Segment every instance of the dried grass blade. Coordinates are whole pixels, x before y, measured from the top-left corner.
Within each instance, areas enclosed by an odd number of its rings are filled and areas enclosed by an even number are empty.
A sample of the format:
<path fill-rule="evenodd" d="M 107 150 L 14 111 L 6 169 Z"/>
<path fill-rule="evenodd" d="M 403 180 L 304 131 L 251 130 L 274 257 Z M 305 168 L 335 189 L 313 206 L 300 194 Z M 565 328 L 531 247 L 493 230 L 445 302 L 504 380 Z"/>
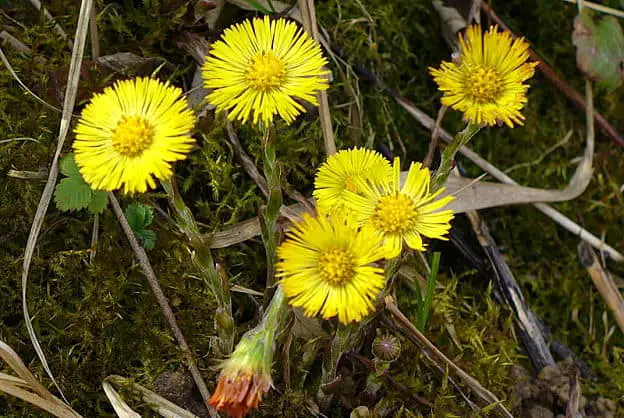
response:
<path fill-rule="evenodd" d="M 130 408 L 127 404 L 121 397 L 117 391 L 107 382 L 103 382 L 104 391 L 116 414 L 121 418 L 139 418 L 142 416 Z"/>
<path fill-rule="evenodd" d="M 196 415 L 180 407 L 166 399 L 151 391 L 141 385 L 134 382 L 121 376 L 115 375 L 110 375 L 105 380 L 105 385 L 112 383 L 117 385 L 130 384 L 132 388 L 138 391 L 142 394 L 142 398 L 154 411 L 158 412 L 161 416 L 169 418 L 198 418 Z"/>
<path fill-rule="evenodd" d="M 41 197 L 31 228 L 25 250 L 21 282 L 22 288 L 22 298 L 23 312 L 28 333 L 38 357 L 42 363 L 46 372 L 63 398 L 67 402 L 65 396 L 54 378 L 33 327 L 27 304 L 27 289 L 29 268 L 39 233 L 52 196 L 59 172 L 58 161 L 63 145 L 69 129 L 72 113 L 76 98 L 85 43 L 88 30 L 89 16 L 94 0 L 82 0 L 78 20 L 73 51 L 68 75 L 68 79 L 56 151 L 53 158 L 47 182 Z"/>
<path fill-rule="evenodd" d="M 421 333 L 398 308 L 391 296 L 386 296 L 385 301 L 386 309 L 391 313 L 406 335 L 408 336 L 422 348 L 428 352 L 431 358 L 436 360 L 439 365 L 452 372 L 465 384 L 470 387 L 474 394 L 480 398 L 485 403 L 494 408 L 504 417 L 513 418 L 513 415 L 507 410 L 499 399 L 491 392 L 480 384 L 475 378 L 471 376 L 445 356 L 442 352 Z"/>
<path fill-rule="evenodd" d="M 6 382 L 0 381 L 0 391 L 12 396 L 16 397 L 37 407 L 59 418 L 75 418 L 78 416 L 71 413 L 59 405 L 49 400 L 41 398 L 37 394 L 30 392 L 15 385 Z"/>
<path fill-rule="evenodd" d="M 24 84 L 12 67 L 5 55 L 0 47 L 0 58 L 7 69 L 12 76 L 22 88 L 36 100 L 48 108 L 55 111 L 62 113 L 61 109 L 58 108 L 48 103 L 42 99 L 38 96 Z"/>

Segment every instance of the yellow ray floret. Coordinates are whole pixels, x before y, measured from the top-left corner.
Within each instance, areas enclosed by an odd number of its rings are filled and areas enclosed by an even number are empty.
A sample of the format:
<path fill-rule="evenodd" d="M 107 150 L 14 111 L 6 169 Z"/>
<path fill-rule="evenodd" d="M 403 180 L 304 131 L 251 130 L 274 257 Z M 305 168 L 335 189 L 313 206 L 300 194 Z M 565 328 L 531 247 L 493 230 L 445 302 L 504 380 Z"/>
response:
<path fill-rule="evenodd" d="M 357 193 L 359 192 L 357 178 L 376 185 L 390 180 L 392 173 L 391 164 L 379 153 L 369 149 L 355 148 L 347 150 L 342 150 L 328 157 L 327 161 L 321 165 L 316 175 L 314 195 L 319 212 L 327 213 L 344 207 L 344 195 L 346 190 Z"/>
<path fill-rule="evenodd" d="M 322 68 L 327 63 L 318 44 L 292 22 L 282 19 L 271 20 L 266 16 L 237 24 L 225 30 L 221 40 L 214 43 L 202 69 L 205 87 L 213 90 L 206 99 L 216 107 L 218 111 L 229 110 L 229 119 L 236 119 L 246 122 L 251 116 L 255 125 L 259 121 L 268 125 L 277 113 L 289 124 L 305 109 L 297 100 L 303 100 L 317 106 L 316 92 L 328 88 L 326 76 L 328 72 Z"/>
<path fill-rule="evenodd" d="M 278 249 L 278 256 L 281 260 L 277 265 L 277 276 L 280 280 L 280 284 L 291 305 L 303 308 L 306 315 L 311 316 L 319 314 L 325 318 L 338 317 L 339 322 L 346 323 L 360 320 L 372 310 L 374 299 L 384 284 L 383 270 L 371 264 L 382 257 L 380 236 L 367 228 L 358 228 L 348 217 L 338 214 L 332 217 L 325 216 L 313 217 L 305 213 L 302 220 L 294 225 L 287 238 Z"/>
<path fill-rule="evenodd" d="M 94 189 L 111 191 L 122 188 L 124 192 L 143 192 L 156 186 L 154 179 L 168 179 L 172 173 L 171 163 L 185 158 L 195 142 L 189 134 L 195 123 L 195 116 L 189 109 L 186 98 L 182 97 L 182 90 L 151 78 L 137 78 L 118 82 L 112 87 L 106 88 L 103 93 L 94 95 L 90 102 L 83 110 L 75 130 L 76 138 L 73 144 L 76 162 L 85 181 Z"/>
<path fill-rule="evenodd" d="M 404 184 L 400 187 L 400 165 L 399 158 L 395 158 L 393 166 L 393 172 L 391 180 L 378 187 L 373 186 L 368 183 L 361 182 L 360 186 L 363 191 L 361 195 L 346 191 L 346 204 L 350 209 L 351 213 L 358 222 L 374 230 L 384 238 L 383 246 L 386 258 L 395 258 L 401 253 L 404 241 L 411 248 L 417 250 L 425 250 L 422 236 L 444 240 L 451 226 L 450 222 L 454 216 L 452 210 L 439 210 L 454 198 L 450 196 L 435 200 L 444 190 L 443 188 L 434 193 L 430 193 L 430 173 L 428 168 L 422 167 L 420 163 L 412 163 Z"/>
<path fill-rule="evenodd" d="M 527 100 L 526 95 L 528 87 L 524 82 L 533 76 L 536 63 L 526 63 L 529 56 L 529 44 L 523 39 L 513 39 L 510 31 L 498 32 L 496 25 L 483 35 L 480 26 L 468 27 L 465 37 L 460 36 L 461 54 L 456 62 L 442 62 L 440 69 L 428 68 L 443 94 L 441 101 L 443 105 L 451 107 L 464 113 L 464 119 L 476 124 L 490 126 L 503 122 L 510 127 L 523 124 L 524 116 L 520 113 Z"/>

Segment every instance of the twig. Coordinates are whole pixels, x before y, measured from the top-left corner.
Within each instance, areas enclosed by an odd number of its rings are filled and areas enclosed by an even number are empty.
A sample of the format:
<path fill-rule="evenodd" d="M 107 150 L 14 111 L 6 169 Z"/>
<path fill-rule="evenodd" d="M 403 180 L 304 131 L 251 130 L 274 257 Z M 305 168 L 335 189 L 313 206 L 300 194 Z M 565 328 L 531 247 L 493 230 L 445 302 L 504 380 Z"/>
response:
<path fill-rule="evenodd" d="M 317 97 L 319 104 L 319 113 L 326 154 L 329 155 L 336 153 L 336 148 L 332 125 L 328 99 L 326 90 L 322 90 L 317 93 Z M 312 37 L 315 41 L 319 42 L 320 40 L 315 11 L 314 0 L 297 0 L 302 17 L 302 23 L 305 29 Z"/>
<path fill-rule="evenodd" d="M 94 6 L 91 10 L 89 18 L 89 23 L 91 46 L 91 57 L 93 61 L 100 57 L 99 33 L 97 25 L 97 13 Z"/>
<path fill-rule="evenodd" d="M 198 368 L 195 358 L 186 342 L 185 338 L 177 324 L 174 314 L 159 284 L 145 251 L 136 238 L 114 194 L 111 191 L 108 196 L 114 211 L 129 242 L 139 261 L 142 270 L 145 275 L 154 295 L 177 342 L 186 360 L 188 368 L 191 373 L 206 406 L 212 417 L 218 417 L 218 415 L 209 404 L 210 394 Z"/>
<path fill-rule="evenodd" d="M 394 302 L 391 296 L 386 296 L 385 301 L 387 310 L 392 314 L 403 333 L 420 347 L 428 352 L 430 357 L 445 368 L 456 374 L 459 379 L 467 385 L 474 393 L 480 399 L 488 405 L 496 404 L 496 408 L 501 415 L 509 418 L 513 418 L 513 416 L 496 396 L 481 385 L 478 380 L 471 376 L 460 368 L 447 357 L 421 333 L 399 309 Z"/>
<path fill-rule="evenodd" d="M 423 167 L 430 167 L 437 147 L 441 123 L 447 110 L 447 106 L 443 106 L 439 109 L 434 128 L 432 131 L 431 138 L 427 154 L 423 162 Z"/>
<path fill-rule="evenodd" d="M 558 76 L 551 66 L 546 63 L 534 50 L 528 49 L 531 59 L 539 63 L 537 67 L 543 74 L 547 78 L 571 101 L 582 110 L 586 110 L 586 104 L 584 99 L 579 92 Z M 624 147 L 624 139 L 608 121 L 598 112 L 594 112 L 594 119 L 600 125 L 607 135 L 620 145 Z M 489 4 L 485 1 L 480 4 L 482 9 L 491 19 L 503 29 L 509 31 L 515 36 L 506 25 L 496 14 Z"/>
<path fill-rule="evenodd" d="M 4 30 L 0 34 L 0 39 L 1 39 L 14 47 L 18 51 L 27 54 L 32 54 L 32 49 L 27 46 L 9 33 Z"/>
<path fill-rule="evenodd" d="M 500 253 L 485 224 L 478 215 L 476 211 L 471 211 L 467 214 L 479 242 L 492 266 L 492 272 L 498 289 L 501 293 L 503 301 L 511 308 L 515 315 L 520 329 L 526 338 L 523 338 L 525 347 L 533 364 L 538 372 L 548 365 L 556 364 L 535 315 L 527 306 L 522 292 L 515 279 L 512 272 Z"/>
<path fill-rule="evenodd" d="M 569 399 L 568 404 L 566 410 L 566 418 L 575 418 L 578 416 L 581 393 L 581 386 L 579 380 L 579 371 L 575 368 L 573 372 L 570 376 L 570 380 Z"/>
<path fill-rule="evenodd" d="M 599 291 L 602 297 L 614 316 L 621 331 L 624 335 L 624 300 L 618 288 L 612 278 L 602 267 L 594 251 L 586 242 L 582 241 L 578 247 L 578 252 L 581 263 L 589 274 L 594 284 Z"/>
<path fill-rule="evenodd" d="M 619 10 L 598 4 L 590 2 L 583 0 L 583 6 L 598 11 L 618 17 L 624 18 L 624 11 Z M 563 1 L 576 4 L 578 0 L 561 0 Z"/>
<path fill-rule="evenodd" d="M 569 141 L 572 136 L 573 132 L 571 129 L 564 137 L 564 138 L 546 150 L 540 153 L 539 157 L 533 161 L 529 161 L 516 164 L 506 169 L 504 172 L 508 174 L 515 170 L 519 168 L 529 167 L 540 164 L 547 156 L 553 152 L 558 148 L 564 145 Z"/>
<path fill-rule="evenodd" d="M 385 301 L 386 309 L 392 314 L 403 333 L 420 347 L 428 352 L 430 357 L 446 369 L 456 374 L 473 392 L 479 399 L 488 405 L 495 405 L 496 410 L 503 416 L 509 418 L 513 418 L 513 415 L 507 410 L 499 399 L 491 392 L 482 386 L 476 379 L 469 375 L 449 359 L 417 329 L 399 309 L 390 296 L 386 296 Z"/>
<path fill-rule="evenodd" d="M 67 41 L 70 48 L 73 48 L 72 41 L 68 39 L 67 35 L 60 25 L 56 21 L 54 18 L 46 8 L 42 7 L 40 0 L 30 0 L 31 4 L 40 11 L 41 11 L 48 20 L 54 24 L 54 29 L 57 34 L 62 38 Z"/>

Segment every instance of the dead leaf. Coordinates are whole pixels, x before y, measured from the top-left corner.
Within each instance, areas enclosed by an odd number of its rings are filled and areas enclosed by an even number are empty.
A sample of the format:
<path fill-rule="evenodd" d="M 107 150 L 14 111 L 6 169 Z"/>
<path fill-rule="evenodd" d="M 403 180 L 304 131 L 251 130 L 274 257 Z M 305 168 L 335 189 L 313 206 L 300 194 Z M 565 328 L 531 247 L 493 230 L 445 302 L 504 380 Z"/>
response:
<path fill-rule="evenodd" d="M 572 40 L 577 49 L 577 64 L 580 70 L 588 77 L 610 90 L 617 88 L 624 78 L 624 35 L 618 20 L 612 16 L 604 16 L 595 18 L 593 13 L 585 7 L 579 16 L 575 17 Z"/>

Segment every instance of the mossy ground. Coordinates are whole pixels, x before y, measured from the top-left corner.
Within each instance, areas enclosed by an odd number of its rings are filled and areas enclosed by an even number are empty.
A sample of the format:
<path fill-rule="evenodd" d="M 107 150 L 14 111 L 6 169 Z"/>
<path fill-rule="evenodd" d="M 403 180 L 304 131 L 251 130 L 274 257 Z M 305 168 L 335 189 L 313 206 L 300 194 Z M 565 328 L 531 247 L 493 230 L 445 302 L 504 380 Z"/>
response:
<path fill-rule="evenodd" d="M 127 375 L 148 386 L 162 371 L 183 368 L 180 354 L 111 210 L 101 216 L 97 258 L 92 266 L 87 262 L 93 217 L 83 212 L 63 214 L 51 205 L 31 265 L 28 296 L 36 330 L 51 367 L 74 408 L 87 416 L 111 415 L 111 409 L 100 386 L 108 374 Z M 561 229 L 531 206 L 487 210 L 482 213 L 532 307 L 555 334 L 600 374 L 598 382 L 584 382 L 583 393 L 621 401 L 624 390 L 624 336 L 617 330 L 607 339 L 606 334 L 616 325 L 576 257 L 577 237 Z M 0 72 L 0 138 L 31 137 L 40 141 L 0 143 L 0 338 L 14 348 L 45 383 L 49 383 L 31 347 L 22 318 L 20 277 L 24 247 L 44 183 L 6 177 L 8 169 L 36 171 L 49 165 L 56 146 L 59 116 L 25 94 L 4 68 Z M 426 69 L 448 58 L 449 51 L 440 34 L 440 21 L 427 0 L 317 1 L 318 19 L 349 60 L 367 67 L 429 114 L 435 115 L 439 95 Z M 441 283 L 445 289 L 437 293 L 427 334 L 441 350 L 500 397 L 507 400 L 513 382 L 509 371 L 513 364 L 529 364 L 513 330 L 512 313 L 492 302 L 488 278 L 475 275 L 452 250 L 445 247 Z M 513 171 L 519 184 L 559 189 L 568 181 L 583 150 L 584 117 L 539 73 L 531 82 L 525 127 L 488 129 L 472 142 L 473 148 L 501 168 L 536 159 L 573 129 L 572 139 L 537 165 Z M 163 57 L 168 63 L 158 75 L 188 87 L 196 64 L 175 45 L 183 31 L 207 34 L 207 26 L 194 20 L 187 0 L 98 1 L 101 53 L 132 52 L 147 57 Z M 176 166 L 184 196 L 208 232 L 253 217 L 263 201 L 259 190 L 243 171 L 226 139 L 220 118 L 196 135 L 198 147 L 190 161 Z M 334 127 L 339 148 L 357 144 L 386 147 L 406 159 L 422 160 L 430 134 L 378 89 L 348 73 L 345 79 L 333 65 L 335 81 L 329 93 Z M 210 294 L 191 268 L 188 251 L 165 218 L 157 218 L 158 244 L 149 256 L 189 343 L 200 358 L 202 371 L 211 388 L 216 374 L 210 341 L 214 308 Z M 71 52 L 53 33 L 50 23 L 25 1 L 3 2 L 14 21 L 5 16 L 0 17 L 15 36 L 35 51 L 30 57 L 3 44 L 3 51 L 24 82 L 51 104 L 59 105 Z M 624 200 L 620 187 L 624 182 L 623 150 L 598 131 L 594 178 L 581 198 L 555 207 L 620 249 L 624 249 Z M 576 8 L 559 1 L 514 1 L 494 3 L 495 10 L 510 27 L 526 36 L 562 77 L 582 92 L 583 80 L 575 64 L 575 52 L 570 39 Z M 321 132 L 315 117 L 301 119 L 291 127 L 278 125 L 278 151 L 288 183 L 309 194 L 315 169 L 323 161 Z M 424 362 L 415 348 L 404 340 L 404 356 L 389 371 L 398 380 L 436 405 L 431 416 L 467 416 L 471 412 L 454 388 Z M 214 257 L 240 285 L 260 289 L 265 279 L 263 248 L 259 239 L 214 252 Z M 272 391 L 258 414 L 266 416 L 308 414 L 301 391 L 283 391 L 280 364 L 275 365 L 277 390 Z M 620 132 L 624 132 L 622 88 L 610 94 L 597 90 L 595 106 Z M 79 10 L 76 1 L 52 0 L 45 2 L 62 27 L 72 34 Z M 0 395 L 0 416 L 35 416 L 39 412 L 19 401 Z M 235 314 L 242 332 L 253 323 L 254 314 L 245 295 L 234 294 Z M 260 162 L 257 133 L 241 127 L 239 134 L 247 152 Z M 111 81 L 109 77 L 95 75 L 83 83 L 79 102 Z M 398 392 L 384 386 L 382 392 L 388 402 L 402 403 L 413 412 L 427 413 Z M 411 315 L 415 310 L 409 289 L 400 287 L 400 306 Z M 158 192 L 124 200 L 137 200 L 166 207 Z M 444 126 L 451 132 L 462 126 L 458 115 L 450 111 Z M 314 372 L 305 387 L 309 399 L 316 391 Z M 467 161 L 463 161 L 472 176 L 481 173 Z M 336 407 L 334 416 L 345 416 L 347 410 Z M 610 264 L 616 274 L 624 268 Z"/>

